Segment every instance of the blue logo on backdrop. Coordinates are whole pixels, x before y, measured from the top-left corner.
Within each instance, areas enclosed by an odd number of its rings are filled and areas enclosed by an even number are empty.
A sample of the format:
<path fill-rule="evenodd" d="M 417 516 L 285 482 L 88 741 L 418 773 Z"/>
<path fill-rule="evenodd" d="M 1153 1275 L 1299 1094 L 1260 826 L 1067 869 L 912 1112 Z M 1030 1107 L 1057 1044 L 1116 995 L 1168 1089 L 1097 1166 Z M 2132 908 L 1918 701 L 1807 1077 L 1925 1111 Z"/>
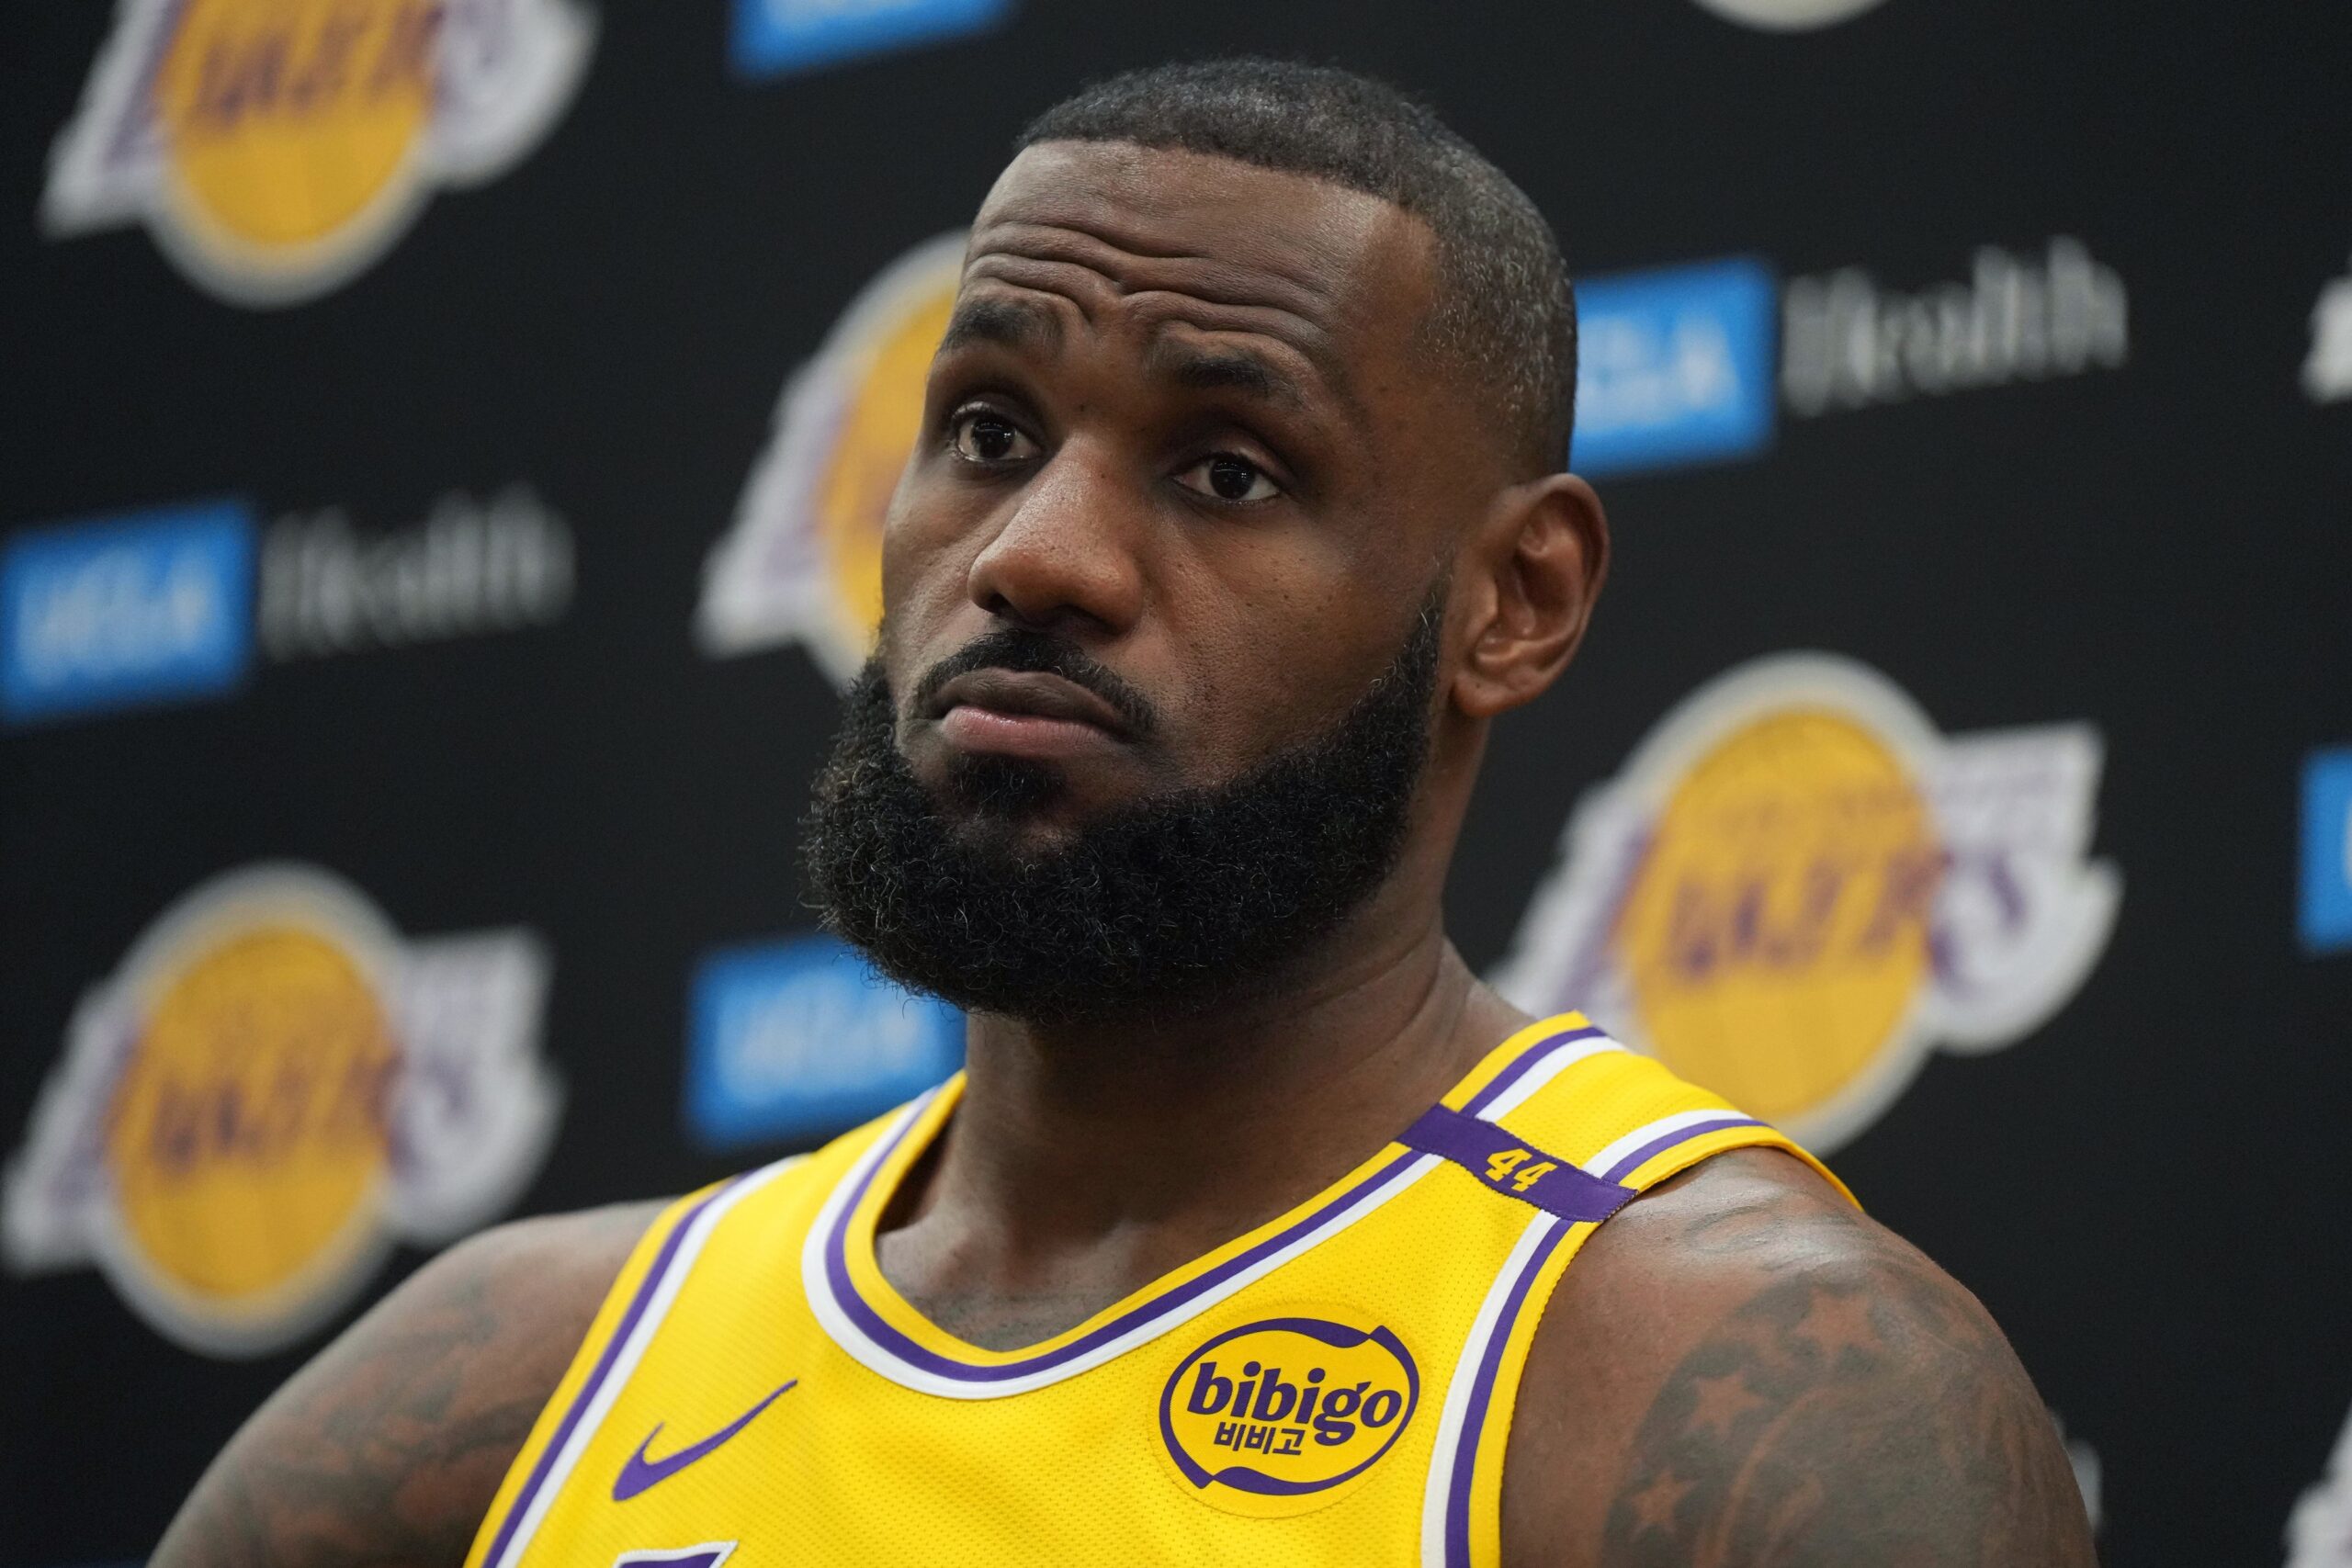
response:
<path fill-rule="evenodd" d="M 852 947 L 831 936 L 813 935 L 784 942 L 727 951 L 707 957 L 695 975 L 684 1109 L 687 1132 L 706 1147 L 720 1149 L 763 1142 L 816 1139 L 855 1125 L 944 1080 L 963 1063 L 964 1022 L 961 1013 L 933 998 L 912 996 L 879 976 Z"/>
<path fill-rule="evenodd" d="M 995 27 L 1012 13 L 1013 0 L 735 0 L 731 63 L 746 76 L 765 76 L 836 62 L 849 58 L 977 33 Z"/>
<path fill-rule="evenodd" d="M 105 516 L 21 532 L 0 552 L 0 719 L 15 723 L 163 701 L 222 694 L 241 682 L 251 657 L 255 526 L 244 502 L 226 501 Z"/>
<path fill-rule="evenodd" d="M 1774 350 L 1777 285 L 1770 266 L 1751 258 L 1718 261 L 1578 281 L 1579 356 L 1573 468 L 1592 477 L 1745 457 L 1764 449 L 1772 440 L 1776 393 Z"/>
<path fill-rule="evenodd" d="M 2301 887 L 2299 929 L 2303 947 L 2314 953 L 2352 950 L 2352 746 L 2314 752 L 2307 759 L 2303 772 Z"/>

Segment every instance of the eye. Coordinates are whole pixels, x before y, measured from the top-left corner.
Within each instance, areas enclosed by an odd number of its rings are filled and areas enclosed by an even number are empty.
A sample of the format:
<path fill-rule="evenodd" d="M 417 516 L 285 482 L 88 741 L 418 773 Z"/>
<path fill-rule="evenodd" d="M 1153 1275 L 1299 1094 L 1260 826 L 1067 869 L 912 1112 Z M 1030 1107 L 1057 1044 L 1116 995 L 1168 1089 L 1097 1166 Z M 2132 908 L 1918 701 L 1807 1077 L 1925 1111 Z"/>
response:
<path fill-rule="evenodd" d="M 1257 465 L 1232 453 L 1215 454 L 1190 467 L 1178 476 L 1178 482 L 1197 492 L 1233 503 L 1271 500 L 1281 493 L 1280 488 Z"/>
<path fill-rule="evenodd" d="M 1038 455 L 1037 444 L 1007 418 L 989 410 L 981 408 L 959 411 L 951 423 L 949 445 L 956 457 L 985 467 L 1023 460 Z"/>

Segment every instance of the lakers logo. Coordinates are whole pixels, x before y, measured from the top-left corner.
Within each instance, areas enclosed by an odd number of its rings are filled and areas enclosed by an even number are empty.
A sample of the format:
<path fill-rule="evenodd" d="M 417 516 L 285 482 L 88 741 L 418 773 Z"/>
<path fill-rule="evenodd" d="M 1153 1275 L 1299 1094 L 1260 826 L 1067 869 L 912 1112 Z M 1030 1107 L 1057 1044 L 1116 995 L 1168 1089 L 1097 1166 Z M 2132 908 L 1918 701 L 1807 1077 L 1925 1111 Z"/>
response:
<path fill-rule="evenodd" d="M 570 0 L 123 0 L 78 112 L 57 140 L 42 213 L 50 232 L 63 237 L 143 220 L 188 275 L 220 296 L 245 304 L 291 303 L 333 289 L 384 254 L 435 186 L 481 183 L 510 167 L 547 130 L 574 91 L 593 40 L 593 20 Z"/>
<path fill-rule="evenodd" d="M 6 1180 L 0 1242 L 18 1272 L 96 1262 L 155 1326 L 190 1347 L 221 1354 L 258 1354 L 291 1341 L 337 1310 L 364 1284 L 390 1240 L 441 1241 L 475 1226 L 504 1206 L 536 1169 L 552 1128 L 557 1092 L 534 1047 L 546 963 L 534 939 L 514 931 L 404 943 L 355 889 L 311 868 L 271 865 L 220 878 L 182 900 L 134 948 L 119 976 L 86 998 Z"/>
<path fill-rule="evenodd" d="M 1321 1318 L 1300 1316 L 1254 1322 L 1216 1335 L 1181 1361 L 1163 1388 L 1158 1418 L 1164 1447 L 1184 1482 L 1205 1501 L 1244 1516 L 1271 1517 L 1304 1512 L 1332 1501 L 1334 1493 L 1363 1477 L 1396 1443 L 1415 1415 L 1419 1391 L 1418 1369 L 1403 1344 L 1385 1325 L 1364 1330 Z"/>
<path fill-rule="evenodd" d="M 816 356 L 796 373 L 786 389 L 768 448 L 753 471 L 731 529 L 710 554 L 696 630 L 705 651 L 722 657 L 798 640 L 831 677 L 845 683 L 869 653 L 881 611 L 881 536 L 889 501 L 918 434 L 929 364 L 945 328 L 956 291 L 966 239 L 961 231 L 938 236 L 902 255 L 857 296 Z"/>
<path fill-rule="evenodd" d="M 1901 691 L 1862 665 L 1822 655 L 1790 655 L 1751 663 L 1691 696 L 1646 739 L 1621 777 L 1581 802 L 1568 829 L 1562 864 L 1540 891 L 1497 982 L 1521 1006 L 1552 1011 L 1581 1004 L 1683 1075 L 1824 1151 L 1851 1138 L 1898 1096 L 1934 1045 L 1980 1052 L 2015 1042 L 2064 1004 L 2104 949 L 2120 891 L 2114 868 L 2087 859 L 2100 753 L 2095 731 L 2073 725 L 1943 739 Z"/>

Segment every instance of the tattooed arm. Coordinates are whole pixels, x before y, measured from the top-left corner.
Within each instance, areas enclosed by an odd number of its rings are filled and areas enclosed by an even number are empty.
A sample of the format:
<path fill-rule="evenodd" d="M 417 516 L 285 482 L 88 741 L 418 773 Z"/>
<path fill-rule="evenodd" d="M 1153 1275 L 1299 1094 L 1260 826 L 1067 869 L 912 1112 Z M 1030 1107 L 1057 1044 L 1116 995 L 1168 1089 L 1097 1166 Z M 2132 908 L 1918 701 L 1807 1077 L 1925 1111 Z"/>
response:
<path fill-rule="evenodd" d="M 1503 1504 L 1504 1561 L 1511 1568 L 2087 1568 L 2095 1562 L 2080 1495 L 2052 1424 L 2020 1365 L 1981 1304 L 1915 1249 L 1858 1213 L 1799 1163 L 1765 1151 L 1725 1155 L 1656 1189 L 1603 1227 L 1566 1278 L 1532 1347 L 1507 1450 Z"/>
<path fill-rule="evenodd" d="M 152 1568 L 458 1568 L 505 1472 L 579 1345 L 605 1292 L 660 1205 L 643 1203 L 524 1222 L 478 1235 L 427 1264 L 293 1377 L 248 1421 L 205 1473 L 157 1549 Z"/>

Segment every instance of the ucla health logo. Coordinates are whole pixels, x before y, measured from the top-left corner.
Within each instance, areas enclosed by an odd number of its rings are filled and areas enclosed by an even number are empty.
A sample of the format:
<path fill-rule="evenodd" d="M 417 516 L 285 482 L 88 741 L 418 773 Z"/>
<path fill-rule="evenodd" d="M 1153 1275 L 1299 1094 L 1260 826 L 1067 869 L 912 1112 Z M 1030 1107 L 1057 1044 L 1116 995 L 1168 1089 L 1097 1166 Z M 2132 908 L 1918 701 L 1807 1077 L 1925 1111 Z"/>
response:
<path fill-rule="evenodd" d="M 1592 477 L 1750 456 L 1770 446 L 1774 430 L 1776 282 L 1770 268 L 1756 259 L 1736 258 L 1579 281 L 1578 378 L 1573 456 L 1576 470 Z"/>
<path fill-rule="evenodd" d="M 2088 725 L 2058 725 L 1944 738 L 1901 689 L 1864 665 L 1826 654 L 1768 657 L 1733 671 L 1689 697 L 1644 740 L 1621 774 L 1580 801 L 1566 832 L 1561 863 L 1541 886 L 1495 982 L 1518 1006 L 1544 1014 L 1579 1006 L 1673 1068 L 1826 1153 L 1857 1134 L 1894 1100 L 1935 1046 L 1978 1054 L 2013 1043 L 2035 1029 L 2075 993 L 2106 946 L 2120 895 L 2113 865 L 2088 858 L 2102 748 Z"/>
<path fill-rule="evenodd" d="M 1395 1444 L 1413 1418 L 1420 1391 L 1418 1369 L 1408 1349 L 1388 1327 L 1360 1329 L 1319 1317 L 1295 1316 L 1253 1322 L 1218 1334 L 1182 1360 L 1164 1386 L 1158 1413 L 1162 1441 L 1179 1473 L 1199 1497 L 1230 1512 L 1276 1517 L 1323 1506 L 1337 1490 L 1360 1480 Z"/>
<path fill-rule="evenodd" d="M 1012 12 L 1012 0 L 735 0 L 732 58 L 736 70 L 748 76 L 763 76 L 832 63 L 854 57 L 983 32 L 1001 23 Z"/>
<path fill-rule="evenodd" d="M 928 241 L 898 258 L 854 300 L 818 354 L 790 378 L 779 405 L 769 446 L 757 461 L 733 524 L 707 561 L 696 629 L 705 651 L 722 657 L 799 640 L 830 675 L 845 684 L 869 653 L 881 613 L 881 535 L 889 502 L 919 432 L 929 366 L 953 309 L 967 237 L 960 231 Z"/>
<path fill-rule="evenodd" d="M 250 661 L 255 528 L 250 512 L 241 502 L 219 502 L 101 517 L 18 533 L 0 554 L 0 719 L 11 723 L 226 693 L 242 682 Z"/>
<path fill-rule="evenodd" d="M 244 305 L 290 304 L 323 294 L 356 275 L 390 247 L 435 187 L 477 185 L 503 173 L 534 148 L 572 96 L 594 41 L 594 17 L 573 0 L 121 0 L 79 107 L 55 141 L 40 217 L 49 234 L 64 238 L 142 221 L 188 277 L 220 297 Z"/>
<path fill-rule="evenodd" d="M 864 1122 L 941 1083 L 962 1065 L 965 1033 L 963 1015 L 939 999 L 911 993 L 880 976 L 853 947 L 820 933 L 779 943 L 735 949 L 707 958 L 695 976 L 684 1115 L 689 1133 L 707 1148 L 728 1149 L 772 1141 L 814 1140 Z"/>
<path fill-rule="evenodd" d="M 1783 294 L 1782 390 L 1791 413 L 1804 418 L 1901 401 L 2118 369 L 2129 362 L 2131 299 L 2124 278 L 2077 237 L 2059 234 L 2033 252 L 1981 245 L 1973 256 L 1967 279 L 1904 289 L 1886 288 L 1863 266 L 1790 279 Z"/>
<path fill-rule="evenodd" d="M 24 530 L 0 549 L 0 724 L 15 725 L 230 694 L 248 676 L 255 651 L 278 662 L 548 626 L 563 617 L 571 601 L 575 553 L 570 524 L 526 484 L 512 484 L 486 501 L 456 490 L 442 494 L 419 522 L 392 531 L 361 526 L 342 505 L 284 514 L 258 537 L 252 506 L 237 500 L 147 509 Z"/>
<path fill-rule="evenodd" d="M 560 1092 L 537 1051 L 548 957 L 535 936 L 513 930 L 404 941 L 356 889 L 316 867 L 271 863 L 223 875 L 189 893 L 139 938 L 116 975 L 85 995 L 0 1190 L 0 1257 L 18 1274 L 96 1265 L 141 1316 L 176 1342 L 210 1354 L 250 1357 L 285 1347 L 332 1316 L 366 1285 L 394 1239 L 437 1245 L 469 1231 L 507 1208 L 538 1168 L 554 1129 Z"/>

